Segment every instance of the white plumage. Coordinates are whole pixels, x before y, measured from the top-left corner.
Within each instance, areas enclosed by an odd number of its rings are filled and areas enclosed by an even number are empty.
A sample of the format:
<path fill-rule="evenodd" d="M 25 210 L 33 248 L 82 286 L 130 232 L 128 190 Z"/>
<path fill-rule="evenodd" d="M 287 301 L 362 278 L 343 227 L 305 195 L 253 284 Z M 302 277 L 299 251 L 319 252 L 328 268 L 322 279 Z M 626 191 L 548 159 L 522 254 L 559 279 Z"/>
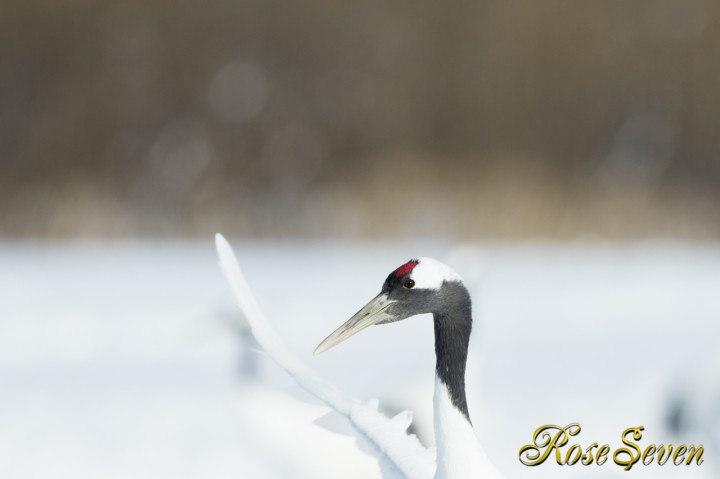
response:
<path fill-rule="evenodd" d="M 452 403 L 447 387 L 436 377 L 434 397 L 434 421 L 437 455 L 437 467 L 435 479 L 455 479 L 462 478 L 499 479 L 503 477 L 492 464 L 475 436 L 472 426 Z"/>
<path fill-rule="evenodd" d="M 409 277 L 414 280 L 416 284 L 415 288 L 420 289 L 431 289 L 436 290 L 440 288 L 443 282 L 452 281 L 460 281 L 460 275 L 447 265 L 431 258 L 422 257 L 418 259 L 418 265 L 412 271 Z"/>
<path fill-rule="evenodd" d="M 348 420 L 358 435 L 366 440 L 378 458 L 385 477 L 397 477 L 409 479 L 462 479 L 466 478 L 489 479 L 498 479 L 502 477 L 491 463 L 477 441 L 470 424 L 453 404 L 446 387 L 441 381 L 437 381 L 434 399 L 435 424 L 437 448 L 437 467 L 435 453 L 422 446 L 416 436 L 406 433 L 412 421 L 412 413 L 405 411 L 390 419 L 378 411 L 376 402 L 364 403 L 347 397 L 304 364 L 288 350 L 275 333 L 252 294 L 236 260 L 233 250 L 223 236 L 219 234 L 215 238 L 220 265 L 257 341 L 271 358 L 289 374 L 303 388 Z"/>

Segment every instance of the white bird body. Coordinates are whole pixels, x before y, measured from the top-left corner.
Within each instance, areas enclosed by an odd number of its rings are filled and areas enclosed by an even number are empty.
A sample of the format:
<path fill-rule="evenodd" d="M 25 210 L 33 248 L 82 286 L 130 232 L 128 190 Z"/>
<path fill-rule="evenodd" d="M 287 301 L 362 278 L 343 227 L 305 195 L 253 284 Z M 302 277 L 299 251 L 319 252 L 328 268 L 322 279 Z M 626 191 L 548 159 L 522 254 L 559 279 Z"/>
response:
<path fill-rule="evenodd" d="M 241 271 L 231 247 L 219 233 L 215 239 L 221 267 L 257 341 L 274 361 L 289 373 L 299 385 L 348 420 L 358 435 L 368 443 L 379 460 L 383 476 L 410 479 L 498 479 L 502 478 L 490 461 L 478 442 L 466 413 L 460 410 L 446 383 L 438 376 L 436 380 L 434 399 L 434 422 L 437 452 L 433 452 L 422 446 L 416 436 L 406 433 L 412 421 L 412 414 L 405 410 L 391 419 L 377 411 L 377 402 L 364 403 L 348 398 L 295 357 L 283 344 L 267 321 L 261 309 L 254 298 Z M 438 272 L 452 276 L 457 274 L 443 264 L 432 260 L 425 260 L 422 271 L 429 273 Z M 441 283 L 427 275 L 418 276 L 418 283 L 429 288 L 440 287 Z M 351 320 L 356 331 L 370 325 L 358 321 L 355 317 Z M 381 301 L 382 311 L 386 311 L 393 301 Z M 347 331 L 340 331 L 333 339 L 347 337 Z"/>
<path fill-rule="evenodd" d="M 476 437 L 472 426 L 462 414 L 452 403 L 451 397 L 445 384 L 436 376 L 434 396 L 434 422 L 436 445 L 436 460 L 437 468 L 434 478 L 439 479 L 471 478 L 488 479 L 501 479 L 502 475 L 497 470 L 491 462 Z"/>

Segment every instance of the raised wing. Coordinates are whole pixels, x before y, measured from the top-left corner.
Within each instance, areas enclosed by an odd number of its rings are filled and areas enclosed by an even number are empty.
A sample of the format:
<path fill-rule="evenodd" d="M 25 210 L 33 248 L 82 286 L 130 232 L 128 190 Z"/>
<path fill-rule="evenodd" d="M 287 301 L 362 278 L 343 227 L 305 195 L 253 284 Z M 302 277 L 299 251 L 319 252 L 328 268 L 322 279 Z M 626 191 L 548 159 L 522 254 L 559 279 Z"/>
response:
<path fill-rule="evenodd" d="M 273 329 L 252 294 L 239 266 L 232 248 L 222 235 L 217 234 L 215 238 L 221 268 L 229 283 L 238 303 L 246 318 L 256 339 L 269 356 L 281 367 L 288 372 L 301 387 L 322 401 L 335 411 L 348 419 L 353 428 L 378 458 L 383 471 L 394 477 L 410 479 L 431 479 L 435 471 L 435 462 L 434 453 L 423 447 L 415 435 L 408 434 L 407 429 L 413 420 L 410 412 L 403 412 L 390 419 L 378 411 L 376 403 L 365 404 L 345 396 L 335 387 L 323 379 L 314 371 L 304 364 L 286 348 Z"/>

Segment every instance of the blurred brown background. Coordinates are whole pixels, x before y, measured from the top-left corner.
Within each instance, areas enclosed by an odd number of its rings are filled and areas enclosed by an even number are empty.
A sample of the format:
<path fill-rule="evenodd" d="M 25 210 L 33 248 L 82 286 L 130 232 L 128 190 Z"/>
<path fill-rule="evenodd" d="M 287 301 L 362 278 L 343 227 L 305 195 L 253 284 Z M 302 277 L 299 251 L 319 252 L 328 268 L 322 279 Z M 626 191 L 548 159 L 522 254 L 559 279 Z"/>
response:
<path fill-rule="evenodd" d="M 207 235 L 217 230 L 246 236 L 380 236 L 428 235 L 455 238 L 604 236 L 617 239 L 659 236 L 703 239 L 720 237 L 720 208 L 720 4 L 709 1 L 616 1 L 596 2 L 500 0 L 478 2 L 209 0 L 204 2 L 131 0 L 124 2 L 25 0 L 0 3 L 0 233 L 4 236 L 46 236 Z"/>

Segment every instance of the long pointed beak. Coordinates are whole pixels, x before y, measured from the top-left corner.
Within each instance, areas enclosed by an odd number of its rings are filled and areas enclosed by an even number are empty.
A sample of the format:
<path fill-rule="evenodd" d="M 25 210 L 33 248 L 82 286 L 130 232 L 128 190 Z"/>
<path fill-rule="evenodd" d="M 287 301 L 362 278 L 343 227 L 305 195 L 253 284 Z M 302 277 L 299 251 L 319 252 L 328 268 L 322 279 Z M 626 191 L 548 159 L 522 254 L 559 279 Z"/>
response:
<path fill-rule="evenodd" d="M 385 293 L 381 293 L 372 300 L 351 318 L 332 333 L 315 349 L 314 354 L 316 355 L 328 350 L 369 326 L 393 320 L 395 317 L 387 312 L 388 307 L 396 301 L 389 300 Z"/>

